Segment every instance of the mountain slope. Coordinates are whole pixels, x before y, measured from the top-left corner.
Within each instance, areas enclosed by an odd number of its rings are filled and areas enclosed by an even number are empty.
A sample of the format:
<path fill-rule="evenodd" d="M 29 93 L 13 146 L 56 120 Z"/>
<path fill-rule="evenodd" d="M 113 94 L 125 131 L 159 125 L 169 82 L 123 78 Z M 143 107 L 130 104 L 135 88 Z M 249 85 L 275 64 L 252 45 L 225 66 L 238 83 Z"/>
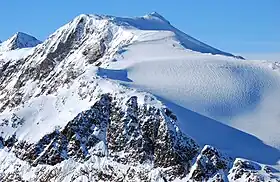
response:
<path fill-rule="evenodd" d="M 34 47 L 42 42 L 38 40 L 34 37 L 27 34 L 21 32 L 17 32 L 17 33 L 7 40 L 1 43 L 0 41 L 0 52 L 8 51 L 18 49 L 30 47 Z"/>
<path fill-rule="evenodd" d="M 174 33 L 176 37 L 185 48 L 188 49 L 199 52 L 203 53 L 220 54 L 220 55 L 233 56 L 232 54 L 221 51 L 203 43 L 184 33 L 174 27 L 163 17 L 159 14 L 155 12 L 152 13 L 144 16 L 140 18 L 121 18 L 119 17 L 113 18 L 119 25 L 123 25 L 125 24 L 131 27 L 131 26 L 138 29 L 142 30 L 165 31 L 169 31 Z"/>
<path fill-rule="evenodd" d="M 112 63 L 106 68 L 110 74 L 110 70 L 122 70 L 126 75 L 127 84 L 143 90 L 148 91 L 165 99 L 173 102 L 183 107 L 219 121 L 226 124 L 242 130 L 258 137 L 268 144 L 278 148 L 279 150 L 280 143 L 279 132 L 278 128 L 280 111 L 276 109 L 279 105 L 280 78 L 278 64 L 274 63 L 255 61 L 239 61 L 233 58 L 216 55 L 217 56 L 204 55 L 193 52 L 186 52 L 176 41 L 154 40 L 155 35 L 150 33 L 151 40 L 147 41 L 147 38 L 141 42 L 126 47 L 122 54 L 118 57 L 116 62 Z"/>
<path fill-rule="evenodd" d="M 253 136 L 209 118 L 209 112 L 202 112 L 205 107 L 202 103 L 211 104 L 229 103 L 234 104 L 247 103 L 246 93 L 257 87 L 261 94 L 264 88 L 278 83 L 278 73 L 273 73 L 266 63 L 262 65 L 238 59 L 232 55 L 218 50 L 200 42 L 172 27 L 169 22 L 156 12 L 139 18 L 124 18 L 100 15 L 81 15 L 59 29 L 45 41 L 33 48 L 21 49 L 5 52 L 0 55 L 0 148 L 0 177 L 1 181 L 39 181 L 134 181 L 168 181 L 179 180 L 188 181 L 227 180 L 231 181 L 259 179 L 277 181 L 279 174 L 277 163 L 280 155 L 279 149 L 270 146 Z M 243 84 L 242 88 L 235 89 L 234 83 Z M 259 79 L 241 82 L 254 76 Z M 241 71 L 240 75 L 235 72 L 235 65 Z M 207 87 L 207 83 L 213 83 L 213 87 Z M 140 90 L 152 92 L 155 96 Z M 236 102 L 235 97 L 241 99 Z M 201 114 L 190 111 L 195 110 Z M 243 70 L 248 70 L 243 74 Z"/>

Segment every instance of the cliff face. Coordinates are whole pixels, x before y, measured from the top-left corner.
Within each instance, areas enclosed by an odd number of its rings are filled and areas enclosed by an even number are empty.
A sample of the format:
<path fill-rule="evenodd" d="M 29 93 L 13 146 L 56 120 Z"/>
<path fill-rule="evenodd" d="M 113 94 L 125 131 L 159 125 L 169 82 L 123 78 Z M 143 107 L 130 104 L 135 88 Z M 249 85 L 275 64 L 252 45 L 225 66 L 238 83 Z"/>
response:
<path fill-rule="evenodd" d="M 161 169 L 162 176 L 169 180 L 179 177 L 185 177 L 189 172 L 193 158 L 199 153 L 199 147 L 193 140 L 181 133 L 176 124 L 176 117 L 166 108 L 157 108 L 146 104 L 138 105 L 137 96 L 134 96 L 120 100 L 111 96 L 110 94 L 103 94 L 100 98 L 89 110 L 84 111 L 79 114 L 64 127 L 44 136 L 36 143 L 29 143 L 25 141 L 17 141 L 17 139 L 12 137 L 4 141 L 3 144 L 6 149 L 14 153 L 16 157 L 26 162 L 31 166 L 45 165 L 56 166 L 65 161 L 72 160 L 81 164 L 89 162 L 93 158 L 111 161 L 119 165 L 125 165 L 129 167 L 143 168 L 148 165 L 150 169 Z M 101 177 L 107 180 L 114 181 L 116 178 L 116 174 L 106 175 Z M 142 178 L 149 179 L 149 170 L 142 174 Z M 96 175 L 92 179 L 99 179 L 100 175 Z M 99 173 L 106 172 L 100 169 Z M 134 175 L 131 174 L 132 180 Z"/>
<path fill-rule="evenodd" d="M 252 162 L 237 159 L 233 164 L 233 159 L 223 154 L 211 146 L 206 146 L 202 148 L 192 139 L 181 132 L 177 124 L 177 117 L 167 108 L 149 104 L 154 98 L 146 94 L 142 99 L 135 96 L 125 96 L 123 92 L 121 96 L 109 94 L 101 94 L 93 105 L 87 110 L 80 113 L 70 121 L 62 128 L 57 127 L 53 132 L 45 135 L 36 143 L 20 140 L 14 135 L 6 139 L 1 139 L 2 146 L 1 155 L 1 181 L 78 181 L 82 180 L 91 181 L 171 181 L 180 179 L 190 181 L 235 181 L 240 180 L 248 181 L 252 180 L 261 181 L 278 179 L 272 176 L 274 169 L 268 166 L 262 167 Z"/>

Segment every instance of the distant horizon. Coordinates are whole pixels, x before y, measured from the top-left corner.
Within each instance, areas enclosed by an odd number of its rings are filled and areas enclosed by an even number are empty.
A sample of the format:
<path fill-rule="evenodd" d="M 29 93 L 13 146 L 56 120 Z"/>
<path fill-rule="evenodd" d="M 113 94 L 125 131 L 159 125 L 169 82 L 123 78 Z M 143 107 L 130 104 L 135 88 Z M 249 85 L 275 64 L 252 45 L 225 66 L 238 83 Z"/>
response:
<path fill-rule="evenodd" d="M 220 50 L 231 53 L 240 55 L 250 59 L 265 59 L 280 60 L 280 24 L 278 23 L 280 16 L 280 1 L 276 0 L 267 1 L 255 0 L 227 2 L 220 0 L 214 2 L 190 1 L 186 1 L 180 0 L 176 3 L 163 3 L 157 0 L 151 1 L 145 0 L 134 2 L 124 0 L 123 3 L 117 2 L 103 1 L 93 2 L 89 0 L 81 0 L 78 2 L 61 1 L 57 2 L 53 0 L 46 2 L 38 2 L 34 0 L 26 2 L 12 2 L 8 1 L 0 2 L 0 6 L 4 8 L 0 13 L 0 21 L 5 28 L 0 30 L 0 41 L 5 41 L 17 32 L 23 32 L 35 37 L 40 40 L 43 41 L 56 30 L 76 17 L 81 14 L 99 14 L 126 17 L 138 17 L 143 16 L 152 12 L 157 12 L 167 19 L 173 26 L 200 41 Z"/>

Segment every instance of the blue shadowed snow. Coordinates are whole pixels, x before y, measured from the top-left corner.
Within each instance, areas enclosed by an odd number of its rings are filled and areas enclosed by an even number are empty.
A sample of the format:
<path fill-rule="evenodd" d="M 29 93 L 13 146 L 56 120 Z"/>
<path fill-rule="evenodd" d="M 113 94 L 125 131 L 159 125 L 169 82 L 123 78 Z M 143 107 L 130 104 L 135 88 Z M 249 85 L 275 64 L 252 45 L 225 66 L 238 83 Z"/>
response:
<path fill-rule="evenodd" d="M 127 69 L 129 78 L 133 80 L 133 84 L 143 88 L 147 91 L 151 92 L 164 98 L 169 98 L 176 102 L 175 103 L 200 113 L 207 114 L 208 117 L 214 118 L 222 121 L 231 118 L 251 112 L 257 107 L 266 91 L 271 89 L 277 82 L 270 74 L 257 66 L 253 67 L 243 63 L 214 61 L 216 62 L 206 61 L 201 61 L 175 60 L 176 59 L 168 61 L 151 61 L 138 63 Z"/>
<path fill-rule="evenodd" d="M 246 65 L 242 66 L 234 65 L 233 67 L 232 65 L 221 69 L 226 69 L 229 74 L 237 80 L 232 84 L 239 88 L 240 86 L 239 91 L 243 92 L 232 96 L 233 100 L 226 100 L 221 103 L 215 103 L 206 109 L 211 116 L 216 116 L 222 119 L 224 117 L 228 118 L 232 118 L 235 116 L 254 111 L 254 110 L 262 99 L 262 95 L 265 91 L 267 89 L 273 85 L 268 82 L 264 83 L 264 80 L 273 80 L 273 78 L 268 74 L 259 70 L 259 74 L 253 69 L 252 69 Z M 246 78 L 247 80 L 244 85 L 240 84 L 241 80 L 245 80 Z M 238 97 L 243 97 L 238 102 Z"/>
<path fill-rule="evenodd" d="M 175 113 L 179 120 L 179 123 L 183 132 L 195 139 L 200 145 L 204 145 L 208 144 L 223 150 L 232 156 L 235 157 L 245 158 L 251 160 L 265 164 L 269 164 L 273 165 L 277 163 L 278 160 L 280 160 L 280 150 L 277 149 L 265 144 L 257 138 L 251 135 L 231 127 L 209 118 L 189 110 L 171 102 L 167 100 L 160 98 L 163 103 Z"/>
<path fill-rule="evenodd" d="M 128 82 L 132 82 L 132 80 L 130 80 L 127 76 L 127 71 L 125 70 L 115 70 L 100 68 L 98 68 L 98 70 L 97 75 L 101 77 L 106 78 L 113 80 L 123 81 Z"/>
<path fill-rule="evenodd" d="M 255 108 L 260 104 L 263 98 L 269 91 L 277 86 L 277 81 L 273 74 L 260 66 L 238 61 L 210 61 L 212 60 L 205 61 L 193 60 L 185 61 L 181 59 L 174 59 L 170 60 L 138 62 L 129 67 L 123 76 L 122 80 L 130 79 L 130 83 L 122 83 L 127 86 L 150 92 L 158 96 L 163 103 L 175 113 L 179 120 L 181 128 L 185 133 L 193 138 L 202 145 L 208 144 L 218 148 L 234 157 L 244 158 L 265 164 L 276 164 L 280 157 L 280 150 L 266 144 L 255 136 L 229 126 L 231 117 L 240 116 L 247 113 L 254 113 Z M 208 116 L 196 111 L 207 112 Z M 210 119 L 211 116 L 220 119 Z M 219 120 L 223 118 L 227 118 L 224 120 Z"/>

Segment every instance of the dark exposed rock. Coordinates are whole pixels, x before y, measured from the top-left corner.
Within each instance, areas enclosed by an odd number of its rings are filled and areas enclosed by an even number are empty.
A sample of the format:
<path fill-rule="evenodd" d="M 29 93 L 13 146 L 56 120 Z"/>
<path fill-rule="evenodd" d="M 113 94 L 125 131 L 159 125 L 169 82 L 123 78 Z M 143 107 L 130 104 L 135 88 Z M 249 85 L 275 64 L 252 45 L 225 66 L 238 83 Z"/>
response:
<path fill-rule="evenodd" d="M 6 173 L 8 174 L 0 173 L 0 181 L 3 182 L 29 182 L 25 180 L 24 180 L 21 174 L 20 175 L 20 171 L 21 165 L 19 164 L 15 164 L 13 167 L 13 171 L 11 172 Z"/>
<path fill-rule="evenodd" d="M 84 161 L 89 154 L 89 150 L 93 147 L 98 143 L 102 141 L 99 135 L 95 135 L 94 132 L 97 132 L 101 135 L 106 132 L 106 126 L 108 122 L 109 117 L 110 99 L 109 95 L 103 95 L 100 99 L 91 109 L 81 113 L 71 121 L 61 130 L 56 130 L 49 134 L 44 136 L 38 143 L 34 144 L 30 144 L 24 141 L 19 142 L 15 145 L 13 150 L 17 157 L 30 163 L 33 165 L 42 164 L 54 165 L 66 159 L 71 158 L 81 162 Z M 104 152 L 97 150 L 91 152 L 91 154 L 94 155 L 104 156 Z"/>
<path fill-rule="evenodd" d="M 0 95 L 4 95 L 6 86 L 11 82 L 15 83 L 13 89 L 9 89 L 5 97 L 0 99 L 0 102 L 5 103 L 0 109 L 0 111 L 4 111 L 7 108 L 14 108 L 28 100 L 32 95 L 23 98 L 24 93 L 22 93 L 24 87 L 28 87 L 30 83 L 38 83 L 37 88 L 41 88 L 41 92 L 36 94 L 37 97 L 45 93 L 50 94 L 54 93 L 58 87 L 65 84 L 69 84 L 84 72 L 73 68 L 73 65 L 65 65 L 64 62 L 72 53 L 81 51 L 84 55 L 85 61 L 91 64 L 104 56 L 106 49 L 105 41 L 107 41 L 102 32 L 96 34 L 96 40 L 87 35 L 94 33 L 92 29 L 88 30 L 85 26 L 86 21 L 85 17 L 81 17 L 75 26 L 75 28 L 70 30 L 65 30 L 60 34 L 58 33 L 57 37 L 52 37 L 52 36 L 43 43 L 35 48 L 33 53 L 26 57 L 19 60 L 9 60 L 0 65 Z M 60 64 L 65 71 L 66 72 L 53 73 L 55 67 Z"/>
<path fill-rule="evenodd" d="M 4 141 L 3 137 L 0 136 L 0 148 L 1 150 L 4 146 Z"/>
<path fill-rule="evenodd" d="M 103 94 L 100 98 L 90 109 L 81 113 L 77 116 L 64 127 L 44 136 L 41 140 L 34 144 L 23 141 L 17 142 L 16 137 L 11 138 L 4 142 L 6 147 L 13 147 L 12 151 L 16 154 L 17 157 L 28 162 L 34 166 L 41 164 L 55 165 L 67 159 L 71 158 L 78 162 L 86 161 L 91 156 L 108 157 L 119 163 L 134 166 L 142 165 L 146 163 L 153 164 L 154 168 L 162 168 L 166 169 L 164 178 L 171 180 L 177 177 L 183 177 L 189 172 L 191 160 L 195 157 L 199 149 L 195 142 L 186 136 L 177 129 L 175 117 L 168 117 L 165 111 L 152 106 L 144 105 L 138 106 L 137 97 L 133 96 L 128 99 L 125 104 L 125 108 L 120 107 L 123 101 L 113 97 L 108 94 Z M 148 181 L 148 177 L 143 174 L 142 179 Z M 110 179 L 104 174 L 100 175 L 105 179 Z M 170 110 L 168 115 L 173 116 Z"/>
<path fill-rule="evenodd" d="M 106 47 L 104 43 L 104 42 L 103 38 L 101 41 L 97 42 L 97 43 L 86 47 L 82 53 L 82 54 L 87 57 L 85 58 L 88 60 L 89 64 L 92 64 L 102 57 L 105 53 L 106 49 Z"/>
<path fill-rule="evenodd" d="M 259 171 L 261 170 L 261 166 L 253 162 L 244 160 L 236 159 L 231 170 L 230 169 L 229 173 L 231 177 L 230 179 L 234 181 L 236 180 L 240 180 L 241 179 L 246 182 L 261 182 L 265 181 L 264 177 L 261 175 L 260 175 Z"/>
<path fill-rule="evenodd" d="M 210 178 L 216 175 L 217 182 L 218 181 L 223 181 L 221 180 L 226 177 L 222 176 L 224 175 L 219 173 L 219 171 L 227 171 L 229 168 L 230 163 L 232 159 L 226 158 L 221 154 L 214 148 L 210 146 L 205 146 L 202 150 L 197 159 L 194 165 L 194 169 L 190 175 L 190 179 L 192 179 L 196 181 L 206 181 Z"/>
<path fill-rule="evenodd" d="M 198 150 L 198 147 L 193 140 L 185 136 L 174 128 L 175 122 L 172 118 L 169 118 L 159 109 L 145 105 L 140 107 L 137 103 L 137 97 L 133 95 L 127 102 L 125 111 L 119 111 L 120 109 L 116 107 L 113 108 L 116 109 L 111 112 L 111 120 L 107 135 L 109 152 L 114 158 L 118 162 L 125 164 L 129 163 L 134 165 L 148 163 L 153 163 L 154 167 L 171 168 L 168 172 L 170 173 L 170 176 L 179 176 L 183 177 L 189 170 L 190 162 L 196 154 Z M 124 151 L 126 154 L 120 157 L 119 152 Z"/>
<path fill-rule="evenodd" d="M 24 124 L 24 119 L 19 117 L 15 114 L 13 113 L 9 119 L 3 119 L 1 122 L 0 127 L 9 126 L 13 128 L 17 128 L 22 125 Z"/>
<path fill-rule="evenodd" d="M 15 134 L 13 135 L 3 142 L 5 147 L 9 148 L 13 147 L 18 140 L 17 139 Z"/>
<path fill-rule="evenodd" d="M 18 60 L 13 63 L 12 63 L 9 61 L 2 66 L 2 68 L 0 68 L 0 79 L 1 87 L 2 87 L 8 83 L 12 77 L 14 75 L 20 70 L 22 65 L 24 62 L 24 60 L 22 59 L 20 60 Z"/>

